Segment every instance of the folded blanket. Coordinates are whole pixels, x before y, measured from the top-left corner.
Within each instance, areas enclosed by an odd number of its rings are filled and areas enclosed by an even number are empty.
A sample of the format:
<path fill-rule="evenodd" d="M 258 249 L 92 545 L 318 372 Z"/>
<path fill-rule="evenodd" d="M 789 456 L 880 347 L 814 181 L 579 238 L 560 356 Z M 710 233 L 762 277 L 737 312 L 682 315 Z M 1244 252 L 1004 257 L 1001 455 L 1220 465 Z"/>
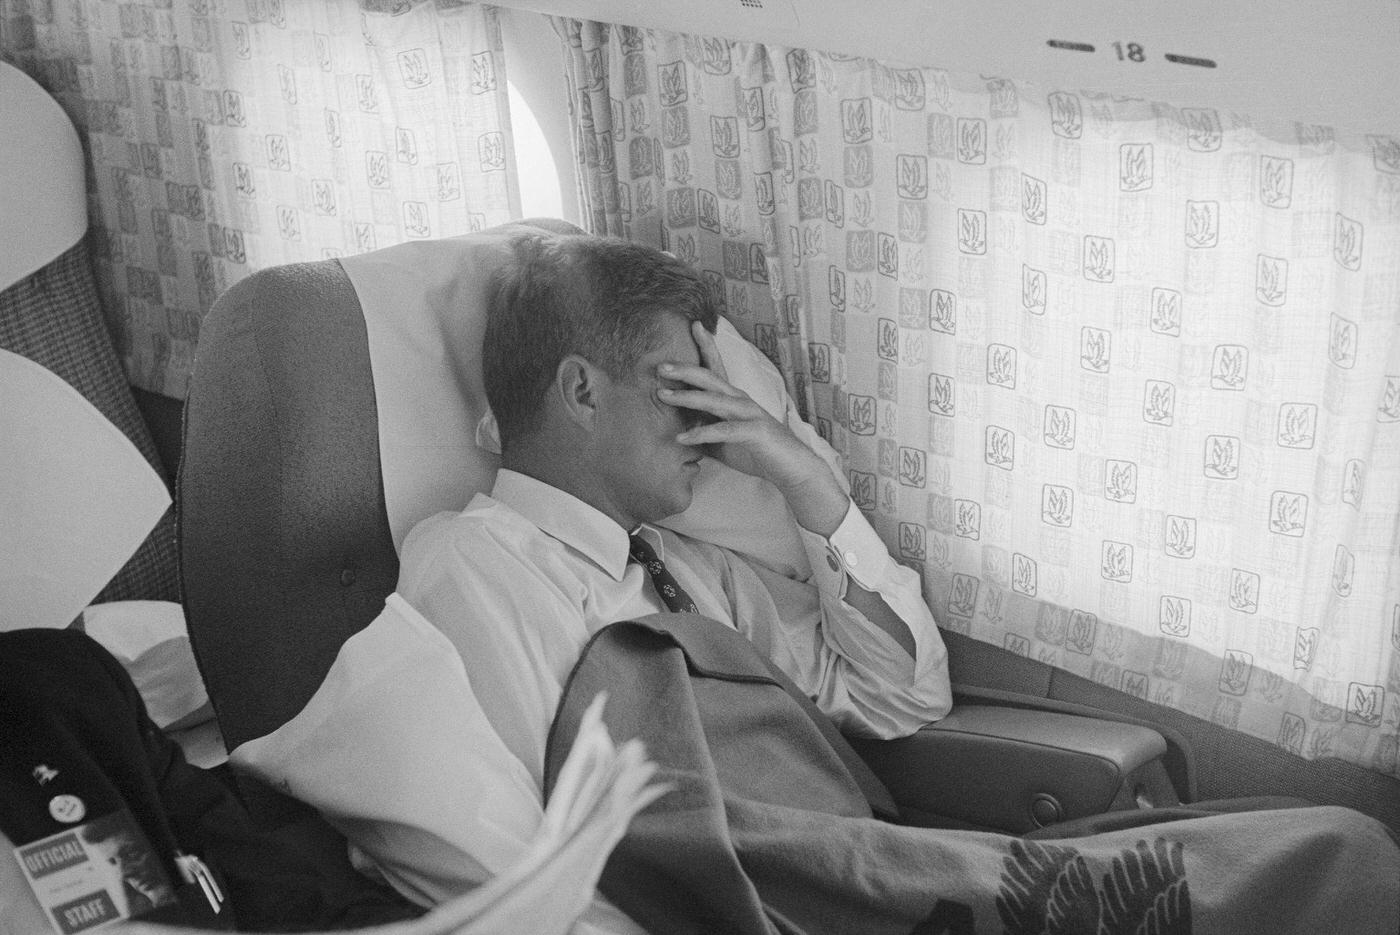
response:
<path fill-rule="evenodd" d="M 733 630 L 695 615 L 660 615 L 604 628 L 591 641 L 569 679 L 552 733 L 545 766 L 547 795 L 587 704 L 601 688 L 610 691 L 605 722 L 616 741 L 640 738 L 673 791 L 638 816 L 606 866 L 599 887 L 608 898 L 651 932 L 813 935 L 820 933 L 1157 933 L 1395 933 L 1400 925 L 1400 852 L 1380 824 L 1354 811 L 1331 807 L 1228 814 L 1148 825 L 1070 840 L 1029 840 L 987 833 L 901 827 L 874 817 L 870 789 L 805 705 Z"/>

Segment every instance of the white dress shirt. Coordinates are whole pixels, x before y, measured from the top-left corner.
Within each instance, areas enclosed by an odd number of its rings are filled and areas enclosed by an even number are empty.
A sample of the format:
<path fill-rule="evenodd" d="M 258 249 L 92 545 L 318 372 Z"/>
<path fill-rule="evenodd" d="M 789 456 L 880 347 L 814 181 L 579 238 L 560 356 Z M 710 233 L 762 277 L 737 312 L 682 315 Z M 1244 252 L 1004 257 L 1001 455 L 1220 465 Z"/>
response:
<path fill-rule="evenodd" d="M 518 473 L 501 470 L 491 495 L 478 495 L 462 513 L 439 513 L 417 524 L 404 543 L 398 590 L 376 621 L 346 641 L 321 687 L 303 711 L 273 734 L 245 743 L 231 753 L 235 765 L 319 809 L 396 889 L 420 904 L 435 905 L 511 868 L 535 839 L 543 815 L 542 770 L 547 735 L 564 682 L 590 636 L 604 625 L 665 610 L 645 571 L 628 560 L 628 534 L 609 518 L 570 495 Z M 702 613 L 739 628 L 846 730 L 877 736 L 900 736 L 944 715 L 951 704 L 945 650 L 912 571 L 897 565 L 854 506 L 831 539 L 801 533 L 811 580 L 802 582 L 724 549 L 669 530 L 641 529 Z M 913 659 L 890 636 L 840 599 L 848 578 L 881 595 L 908 625 L 916 645 Z M 598 895 L 573 928 L 574 935 L 644 935 L 640 927 Z M 775 561 L 795 576 L 791 554 Z"/>
<path fill-rule="evenodd" d="M 502 469 L 490 495 L 478 495 L 463 512 L 436 514 L 417 525 L 404 542 L 398 592 L 454 644 L 488 720 L 537 785 L 542 785 L 544 747 L 563 685 L 589 637 L 607 624 L 666 610 L 644 570 L 628 560 L 628 532 L 597 510 L 570 495 L 527 476 Z M 893 561 L 878 537 L 853 505 L 831 540 L 803 533 L 814 571 L 811 581 L 796 581 L 716 546 L 648 525 L 639 530 L 705 615 L 734 626 L 768 656 L 845 731 L 876 737 L 900 737 L 944 716 L 952 705 L 945 650 L 914 573 Z M 913 659 L 886 633 L 842 600 L 848 576 L 881 596 L 909 627 L 916 647 Z"/>

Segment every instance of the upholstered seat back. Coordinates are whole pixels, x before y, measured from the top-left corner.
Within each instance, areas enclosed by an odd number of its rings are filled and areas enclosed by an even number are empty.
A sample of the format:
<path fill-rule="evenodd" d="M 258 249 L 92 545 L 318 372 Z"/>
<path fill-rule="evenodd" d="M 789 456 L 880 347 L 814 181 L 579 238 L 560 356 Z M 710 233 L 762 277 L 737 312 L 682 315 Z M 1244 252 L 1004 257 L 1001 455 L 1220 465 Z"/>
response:
<path fill-rule="evenodd" d="M 187 402 L 184 445 L 178 487 L 178 535 L 181 577 L 188 624 L 200 666 L 229 748 L 275 729 L 309 700 L 343 641 L 373 620 L 396 583 L 398 565 L 385 516 L 378 452 L 375 399 L 364 323 L 354 291 L 338 260 L 267 269 L 240 282 L 219 299 L 205 321 Z"/>

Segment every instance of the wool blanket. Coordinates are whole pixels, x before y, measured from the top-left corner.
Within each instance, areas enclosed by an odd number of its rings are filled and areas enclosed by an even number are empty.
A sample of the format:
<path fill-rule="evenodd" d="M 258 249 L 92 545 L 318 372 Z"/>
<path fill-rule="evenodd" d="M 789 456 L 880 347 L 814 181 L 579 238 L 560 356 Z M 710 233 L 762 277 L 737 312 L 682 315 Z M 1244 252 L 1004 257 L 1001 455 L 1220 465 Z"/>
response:
<path fill-rule="evenodd" d="M 739 634 L 719 623 L 690 614 L 665 614 L 608 626 L 589 643 L 567 683 L 548 745 L 545 785 L 548 796 L 584 711 L 599 691 L 609 694 L 604 721 L 617 742 L 639 737 L 673 790 L 637 816 L 604 870 L 599 886 L 609 899 L 656 935 L 772 935 L 990 933 L 1151 933 L 1155 935 L 1336 932 L 1395 935 L 1400 928 L 1400 852 L 1382 825 L 1350 809 L 1320 807 L 1194 817 L 1065 840 L 1028 839 L 990 833 L 905 827 L 883 819 L 892 807 L 888 795 L 821 714 Z"/>

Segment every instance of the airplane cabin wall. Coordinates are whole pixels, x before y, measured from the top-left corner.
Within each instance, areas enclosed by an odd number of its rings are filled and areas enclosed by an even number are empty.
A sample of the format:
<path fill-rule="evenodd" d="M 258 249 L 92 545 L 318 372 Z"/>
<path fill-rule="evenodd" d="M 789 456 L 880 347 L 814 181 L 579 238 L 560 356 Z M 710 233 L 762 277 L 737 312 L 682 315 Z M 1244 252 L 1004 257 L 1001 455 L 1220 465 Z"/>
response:
<path fill-rule="evenodd" d="M 1253 120 L 1323 124 L 1363 134 L 1400 132 L 1400 3 L 1395 0 L 1284 0 L 1266 5 L 1212 0 L 1067 0 L 1037 3 L 1020 0 L 964 0 L 954 3 L 925 0 L 639 0 L 503 0 L 508 6 L 574 17 L 869 56 L 891 64 L 919 65 L 1034 82 L 1047 87 L 1118 94 L 1187 107 L 1213 106 L 1250 115 Z"/>

